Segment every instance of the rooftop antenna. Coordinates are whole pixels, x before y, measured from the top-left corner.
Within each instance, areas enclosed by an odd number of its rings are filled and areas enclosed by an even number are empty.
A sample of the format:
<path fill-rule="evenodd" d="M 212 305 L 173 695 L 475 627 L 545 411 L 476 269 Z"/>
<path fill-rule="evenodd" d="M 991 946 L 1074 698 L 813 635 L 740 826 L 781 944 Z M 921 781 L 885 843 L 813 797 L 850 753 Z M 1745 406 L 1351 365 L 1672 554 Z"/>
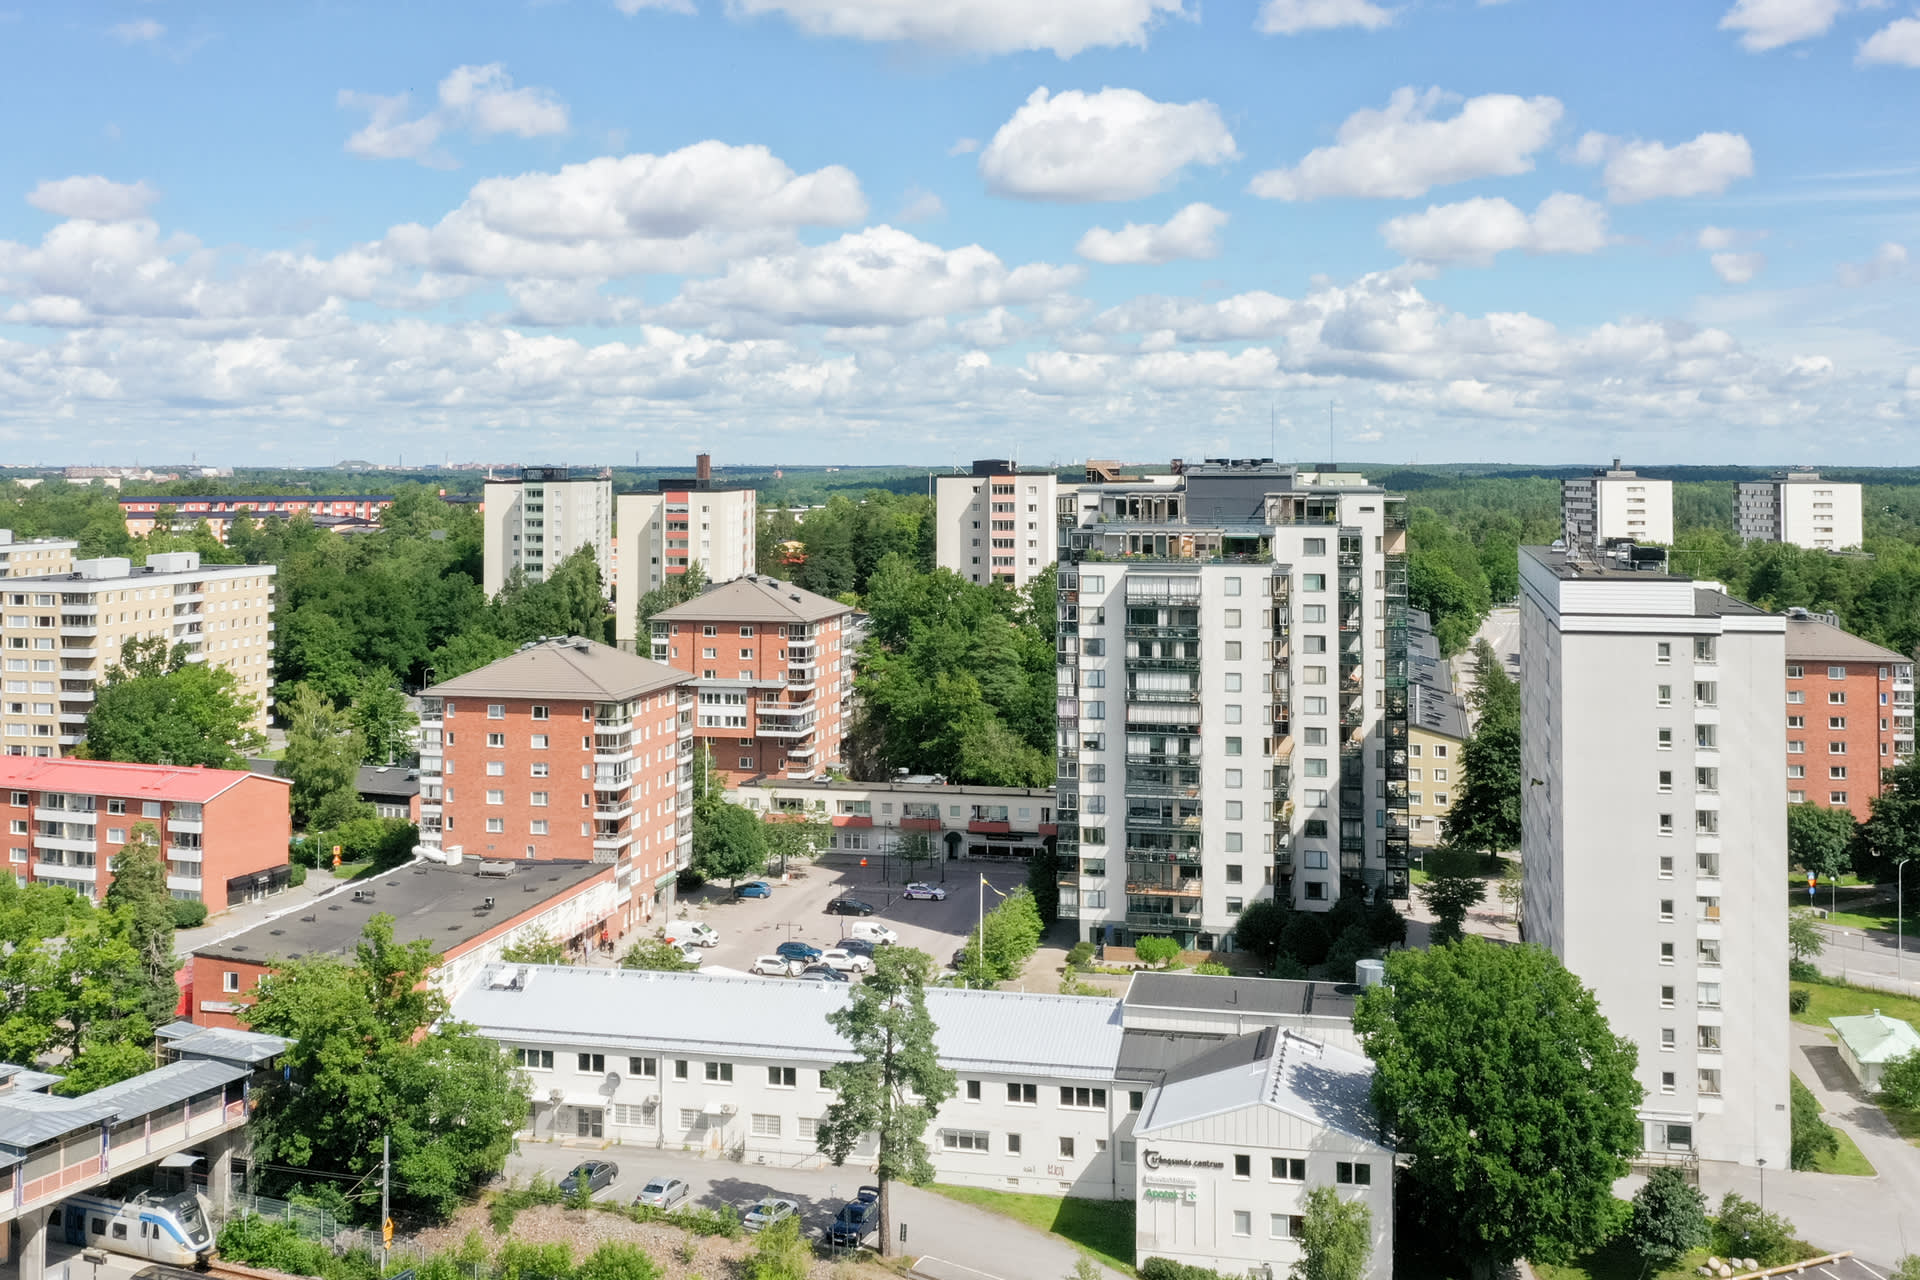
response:
<path fill-rule="evenodd" d="M 1337 471 L 1337 449 L 1334 410 L 1335 401 L 1330 398 L 1328 406 L 1328 464 L 1329 470 Z"/>

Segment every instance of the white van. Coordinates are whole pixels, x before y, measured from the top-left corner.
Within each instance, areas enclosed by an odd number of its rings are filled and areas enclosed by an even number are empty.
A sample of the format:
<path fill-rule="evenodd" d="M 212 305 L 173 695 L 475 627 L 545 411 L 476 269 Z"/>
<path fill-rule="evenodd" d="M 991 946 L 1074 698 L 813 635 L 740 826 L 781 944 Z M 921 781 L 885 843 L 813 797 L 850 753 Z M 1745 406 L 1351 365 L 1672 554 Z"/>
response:
<path fill-rule="evenodd" d="M 693 921 L 678 921 L 668 924 L 663 931 L 663 937 L 671 942 L 709 948 L 717 946 L 720 941 L 720 933 L 705 922 Z"/>
<path fill-rule="evenodd" d="M 848 937 L 862 939 L 877 945 L 890 945 L 898 942 L 898 936 L 895 931 L 881 923 L 870 920 L 856 920 L 845 926 L 844 934 Z"/>

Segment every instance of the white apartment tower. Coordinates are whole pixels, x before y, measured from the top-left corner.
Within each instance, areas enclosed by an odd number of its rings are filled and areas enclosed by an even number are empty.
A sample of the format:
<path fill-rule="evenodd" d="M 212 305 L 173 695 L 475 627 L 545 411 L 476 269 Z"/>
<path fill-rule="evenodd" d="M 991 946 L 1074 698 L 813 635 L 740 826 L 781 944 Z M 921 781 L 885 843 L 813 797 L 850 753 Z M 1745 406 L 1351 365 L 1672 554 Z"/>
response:
<path fill-rule="evenodd" d="M 1056 476 L 1050 470 L 1022 470 L 1009 460 L 975 460 L 971 474 L 942 476 L 936 478 L 936 564 L 974 583 L 1002 582 L 1019 590 L 1056 560 Z"/>
<path fill-rule="evenodd" d="M 1786 832 L 1784 620 L 1731 598 L 1715 584 L 1570 555 L 1558 549 L 1523 547 L 1521 553 L 1523 936 L 1552 950 L 1595 994 L 1614 1030 L 1638 1046 L 1645 1150 L 1651 1160 L 1710 1160 L 1787 1167 L 1789 1146 L 1786 916 L 1779 892 L 1787 874 Z"/>
<path fill-rule="evenodd" d="M 1768 480 L 1738 484 L 1735 515 L 1737 535 L 1743 540 L 1787 543 L 1810 549 L 1834 551 L 1862 546 L 1862 485 L 1824 480 L 1817 471 L 1780 472 Z"/>
<path fill-rule="evenodd" d="M 1126 483 L 1083 487 L 1077 523 L 1063 524 L 1059 582 L 1057 807 L 1062 861 L 1060 915 L 1081 920 L 1085 937 L 1117 942 L 1152 933 L 1201 947 L 1224 945 L 1245 905 L 1270 895 L 1309 910 L 1328 910 L 1345 889 L 1407 896 L 1407 618 L 1405 502 L 1352 474 L 1303 472 L 1263 460 L 1213 460 L 1186 467 L 1178 485 Z"/>
<path fill-rule="evenodd" d="M 714 483 L 709 454 L 698 454 L 694 478 L 660 478 L 657 493 L 622 494 L 616 500 L 617 565 L 614 596 L 617 645 L 624 650 L 637 651 L 637 607 L 641 597 L 698 564 L 709 582 L 722 583 L 756 573 L 758 527 L 757 492 L 749 487 L 728 488 Z"/>
<path fill-rule="evenodd" d="M 1620 460 L 1615 458 L 1612 468 L 1562 481 L 1563 530 L 1567 545 L 1592 553 L 1612 542 L 1629 541 L 1639 544 L 1671 545 L 1673 539 L 1672 482 L 1641 477 L 1634 471 L 1621 469 Z"/>
<path fill-rule="evenodd" d="M 592 547 L 599 564 L 604 592 L 611 593 L 613 584 L 613 499 L 610 478 L 573 478 L 567 467 L 526 467 L 517 479 L 486 481 L 483 491 L 483 588 L 489 596 L 497 595 L 517 568 L 529 583 L 542 581 L 579 547 Z"/>

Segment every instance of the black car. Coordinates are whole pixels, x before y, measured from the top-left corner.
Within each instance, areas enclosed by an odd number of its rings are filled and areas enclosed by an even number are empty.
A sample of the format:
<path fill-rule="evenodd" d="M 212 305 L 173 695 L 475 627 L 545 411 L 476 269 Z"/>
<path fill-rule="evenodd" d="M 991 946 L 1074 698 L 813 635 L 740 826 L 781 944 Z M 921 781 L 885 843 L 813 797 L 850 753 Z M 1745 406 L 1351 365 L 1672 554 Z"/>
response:
<path fill-rule="evenodd" d="M 801 977 L 813 980 L 821 980 L 845 983 L 851 980 L 848 974 L 824 964 L 810 964 L 802 972 Z"/>
<path fill-rule="evenodd" d="M 863 1186 L 858 1189 L 857 1198 L 845 1204 L 828 1227 L 827 1236 L 830 1245 L 837 1248 L 856 1248 L 878 1226 L 879 1206 L 879 1189 L 875 1186 Z"/>
<path fill-rule="evenodd" d="M 578 1165 L 559 1182 L 559 1190 L 564 1194 L 572 1194 L 583 1184 L 591 1194 L 612 1185 L 619 1173 L 616 1163 L 605 1161 L 587 1161 Z"/>
<path fill-rule="evenodd" d="M 876 952 L 875 944 L 870 939 L 842 937 L 836 944 L 838 948 L 845 951 L 851 955 L 863 956 L 870 959 L 874 957 Z"/>
<path fill-rule="evenodd" d="M 830 902 L 826 909 L 829 914 L 868 916 L 875 914 L 875 907 L 868 903 L 851 897 L 841 897 Z"/>

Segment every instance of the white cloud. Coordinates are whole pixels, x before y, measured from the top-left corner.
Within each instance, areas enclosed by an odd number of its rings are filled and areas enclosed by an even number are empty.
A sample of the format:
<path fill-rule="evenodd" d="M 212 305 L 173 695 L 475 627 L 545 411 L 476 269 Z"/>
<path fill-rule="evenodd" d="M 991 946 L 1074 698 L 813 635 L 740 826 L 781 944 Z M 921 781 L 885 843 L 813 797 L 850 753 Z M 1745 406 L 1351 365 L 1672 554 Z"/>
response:
<path fill-rule="evenodd" d="M 1096 226 L 1084 233 L 1075 250 L 1081 257 L 1105 264 L 1158 264 L 1181 259 L 1210 259 L 1218 256 L 1221 249 L 1218 233 L 1228 220 L 1227 214 L 1204 203 L 1193 203 L 1180 210 L 1164 224 L 1126 224 L 1119 232 Z"/>
<path fill-rule="evenodd" d="M 645 10 L 662 10 L 679 14 L 691 15 L 697 12 L 692 0 L 615 0 L 615 7 L 622 13 L 628 16 L 633 16 Z"/>
<path fill-rule="evenodd" d="M 941 198 L 935 193 L 913 187 L 908 189 L 898 216 L 900 221 L 915 222 L 936 219 L 945 216 L 946 208 Z"/>
<path fill-rule="evenodd" d="M 990 189 L 999 194 L 1024 198 L 1066 201 L 1133 200 L 1166 188 L 1191 164 L 1218 165 L 1237 159 L 1239 152 L 1217 108 L 1211 102 L 1162 103 L 1132 89 L 1105 88 L 1093 94 L 1071 89 L 1052 97 L 1044 86 L 1036 90 L 994 136 L 980 157 L 979 168 Z"/>
<path fill-rule="evenodd" d="M 868 206 L 855 175 L 838 165 L 799 175 L 766 148 L 705 141 L 665 155 L 640 154 L 599 158 L 552 172 L 487 179 L 475 185 L 464 202 L 431 229 L 412 223 L 389 231 L 385 247 L 397 260 L 439 271 L 492 277 L 607 278 L 650 272 L 685 272 L 711 269 L 735 255 L 786 245 L 797 227 L 845 225 L 864 217 Z"/>
<path fill-rule="evenodd" d="M 1604 248 L 1608 241 L 1607 212 L 1597 201 L 1566 193 L 1555 193 L 1542 200 L 1531 217 L 1505 199 L 1482 197 L 1447 205 L 1431 206 L 1422 213 L 1403 215 L 1387 222 L 1382 229 L 1387 244 L 1411 260 L 1432 263 L 1463 262 L 1486 265 L 1500 252 L 1517 249 L 1537 254 L 1554 253 L 1590 254 Z"/>
<path fill-rule="evenodd" d="M 1736 233 L 1728 229 L 1710 225 L 1702 228 L 1697 237 L 1697 245 L 1700 249 L 1714 251 L 1730 248 L 1735 243 Z"/>
<path fill-rule="evenodd" d="M 159 192 L 143 180 L 132 183 L 120 183 L 94 174 L 40 182 L 25 198 L 34 207 L 64 218 L 101 222 L 117 222 L 141 218 L 159 197 Z"/>
<path fill-rule="evenodd" d="M 1661 143 L 1638 140 L 1627 141 L 1592 131 L 1581 138 L 1573 155 L 1577 164 L 1604 164 L 1602 176 L 1609 200 L 1620 205 L 1654 199 L 1720 194 L 1735 180 L 1751 176 L 1754 170 L 1751 146 L 1743 135 L 1723 132 L 1705 132 L 1690 141 L 1669 147 Z"/>
<path fill-rule="evenodd" d="M 1445 102 L 1457 100 L 1433 88 L 1422 94 L 1409 87 L 1395 91 L 1385 109 L 1357 111 L 1340 126 L 1335 144 L 1313 150 L 1293 168 L 1266 171 L 1256 176 L 1248 189 L 1257 196 L 1289 201 L 1341 196 L 1417 198 L 1432 187 L 1483 177 L 1516 175 L 1533 169 L 1532 155 L 1547 144 L 1564 108 L 1556 98 L 1489 94 L 1465 100 L 1452 118 L 1434 119 L 1432 113 Z"/>
<path fill-rule="evenodd" d="M 961 137 L 951 145 L 946 153 L 950 156 L 957 156 L 974 153 L 979 150 L 980 144 L 977 139 L 970 137 Z"/>
<path fill-rule="evenodd" d="M 1909 17 L 1896 20 L 1878 31 L 1861 44 L 1857 56 L 1857 61 L 1864 64 L 1885 64 L 1920 69 L 1920 18 Z"/>
<path fill-rule="evenodd" d="M 1766 262 L 1764 254 L 1757 252 L 1719 252 L 1711 255 L 1710 263 L 1714 271 L 1724 283 L 1738 285 L 1749 283 L 1759 274 Z"/>
<path fill-rule="evenodd" d="M 165 34 L 166 27 L 153 19 L 140 19 L 115 25 L 109 29 L 109 34 L 123 43 L 131 44 L 156 41 Z"/>
<path fill-rule="evenodd" d="M 546 89 L 515 86 L 501 63 L 458 66 L 438 84 L 438 107 L 416 118 L 408 118 L 409 94 L 377 95 L 342 89 L 336 98 L 340 106 L 369 112 L 369 122 L 347 140 L 347 151 L 380 159 L 412 159 L 445 168 L 451 159 L 433 149 L 444 134 L 463 129 L 478 139 L 508 133 L 525 138 L 566 133 L 569 126 L 568 108 Z"/>
<path fill-rule="evenodd" d="M 1842 0 L 1737 0 L 1719 22 L 1720 29 L 1740 32 L 1740 45 L 1750 52 L 1761 52 L 1824 35 L 1845 6 Z"/>
<path fill-rule="evenodd" d="M 1067 59 L 1088 48 L 1146 44 L 1149 31 L 1166 16 L 1191 17 L 1184 0 L 867 0 L 730 0 L 729 11 L 739 15 L 782 14 L 808 34 L 849 37 L 873 41 L 908 41 L 955 52 L 997 54 L 1045 49 Z"/>
<path fill-rule="evenodd" d="M 1838 273 L 1840 282 L 1849 287 L 1859 287 L 1897 276 L 1905 272 L 1909 259 L 1908 250 L 1897 242 L 1884 242 L 1872 257 L 1863 262 L 1842 264 Z"/>
<path fill-rule="evenodd" d="M 856 232 L 826 244 L 732 261 L 722 277 L 688 282 L 670 313 L 683 316 L 709 316 L 735 310 L 783 323 L 846 325 L 896 324 L 985 307 L 1030 302 L 1073 285 L 1081 276 L 1078 268 L 1034 264 L 1008 269 L 997 256 L 976 244 L 948 251 L 884 224 Z"/>
<path fill-rule="evenodd" d="M 1366 0 L 1265 0 L 1256 22 L 1256 28 L 1263 33 L 1291 35 L 1306 31 L 1356 26 L 1371 30 L 1390 25 L 1393 13 Z"/>

